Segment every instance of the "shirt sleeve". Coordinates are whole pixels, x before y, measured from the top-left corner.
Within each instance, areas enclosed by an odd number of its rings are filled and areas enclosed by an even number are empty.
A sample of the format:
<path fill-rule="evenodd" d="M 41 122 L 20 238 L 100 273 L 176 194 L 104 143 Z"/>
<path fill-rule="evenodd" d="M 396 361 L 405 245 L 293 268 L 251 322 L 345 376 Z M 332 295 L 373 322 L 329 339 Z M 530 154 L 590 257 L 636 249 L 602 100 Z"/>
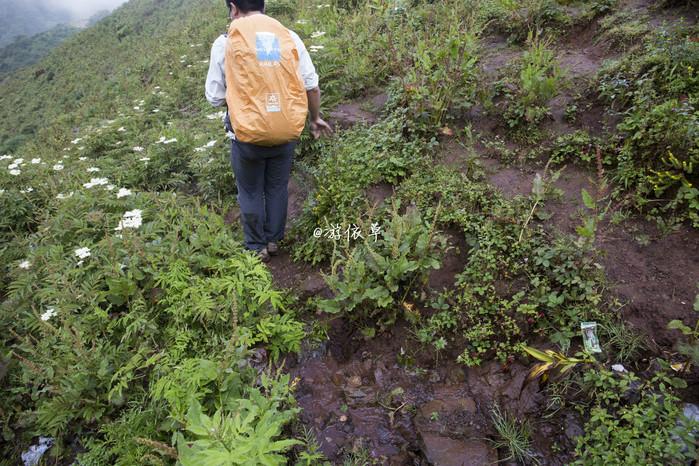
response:
<path fill-rule="evenodd" d="M 303 80 L 304 84 L 306 90 L 310 90 L 318 86 L 319 79 L 309 54 L 303 42 L 295 32 L 289 31 L 296 45 L 299 55 L 299 71 Z"/>
<path fill-rule="evenodd" d="M 226 82 L 224 68 L 226 36 L 222 35 L 217 38 L 212 47 L 205 87 L 205 95 L 207 100 L 214 106 L 220 106 L 224 104 L 226 100 Z"/>

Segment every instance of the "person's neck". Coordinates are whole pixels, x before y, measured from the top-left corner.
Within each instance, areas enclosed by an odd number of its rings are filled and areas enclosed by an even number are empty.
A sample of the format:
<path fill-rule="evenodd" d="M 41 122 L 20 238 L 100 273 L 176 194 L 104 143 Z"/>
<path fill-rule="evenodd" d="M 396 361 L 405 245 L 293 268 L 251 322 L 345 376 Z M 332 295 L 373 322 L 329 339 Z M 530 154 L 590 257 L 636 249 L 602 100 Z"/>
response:
<path fill-rule="evenodd" d="M 238 18 L 246 17 L 259 14 L 263 14 L 263 12 L 261 11 L 249 11 L 251 12 L 240 13 L 235 17 Z"/>

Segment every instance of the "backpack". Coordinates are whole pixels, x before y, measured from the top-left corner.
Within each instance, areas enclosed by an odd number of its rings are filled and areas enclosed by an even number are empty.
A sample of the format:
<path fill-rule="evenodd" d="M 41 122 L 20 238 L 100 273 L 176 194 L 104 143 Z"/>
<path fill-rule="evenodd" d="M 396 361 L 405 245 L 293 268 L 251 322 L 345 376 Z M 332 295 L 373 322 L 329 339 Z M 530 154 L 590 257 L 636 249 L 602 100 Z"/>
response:
<path fill-rule="evenodd" d="M 298 70 L 299 54 L 290 32 L 278 21 L 263 14 L 256 14 L 234 20 L 229 27 L 225 59 L 226 99 L 232 126 L 237 140 L 263 146 L 275 146 L 298 139 L 305 126 L 308 109 L 307 94 Z"/>

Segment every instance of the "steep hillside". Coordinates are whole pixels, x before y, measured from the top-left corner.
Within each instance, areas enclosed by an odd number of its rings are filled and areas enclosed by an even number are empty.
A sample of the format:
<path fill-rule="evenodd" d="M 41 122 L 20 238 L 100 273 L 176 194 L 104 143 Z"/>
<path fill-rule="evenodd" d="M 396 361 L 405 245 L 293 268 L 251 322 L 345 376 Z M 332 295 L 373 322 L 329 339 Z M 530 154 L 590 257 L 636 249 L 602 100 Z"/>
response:
<path fill-rule="evenodd" d="M 297 148 L 289 191 L 288 229 L 279 254 L 266 264 L 243 246 L 229 142 L 221 129 L 220 109 L 212 109 L 202 96 L 211 43 L 226 27 L 226 12 L 220 0 L 133 0 L 97 25 L 73 36 L 38 63 L 0 83 L 0 466 L 14 466 L 36 451 L 47 450 L 40 464 L 200 466 L 214 464 L 320 465 L 649 464 L 688 464 L 696 457 L 699 422 L 699 261 L 699 48 L 696 0 L 441 0 L 269 0 L 268 13 L 297 31 L 307 45 L 320 76 L 326 115 L 337 131 L 318 142 L 304 133 Z"/>
<path fill-rule="evenodd" d="M 78 32 L 78 28 L 61 24 L 54 27 L 46 31 L 30 37 L 22 36 L 0 49 L 0 80 L 15 70 L 35 63 L 45 56 L 53 49 L 69 37 Z"/>
<path fill-rule="evenodd" d="M 84 123 L 95 117 L 108 118 L 123 104 L 138 96 L 147 87 L 157 81 L 184 79 L 180 56 L 191 52 L 190 43 L 200 43 L 202 37 L 214 37 L 226 28 L 225 15 L 209 1 L 159 0 L 134 0 L 125 5 L 109 17 L 65 42 L 45 60 L 10 77 L 0 84 L 0 152 L 12 151 L 35 134 L 36 130 L 58 120 L 66 127 Z"/>

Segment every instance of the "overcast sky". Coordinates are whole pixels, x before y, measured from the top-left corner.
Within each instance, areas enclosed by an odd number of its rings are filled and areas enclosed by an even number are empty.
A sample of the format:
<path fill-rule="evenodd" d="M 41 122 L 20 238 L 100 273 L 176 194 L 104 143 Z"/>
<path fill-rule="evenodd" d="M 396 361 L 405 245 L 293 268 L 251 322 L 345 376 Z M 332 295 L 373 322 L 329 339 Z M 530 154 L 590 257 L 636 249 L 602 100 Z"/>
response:
<path fill-rule="evenodd" d="M 47 3 L 53 5 L 63 8 L 72 12 L 76 19 L 87 19 L 95 13 L 105 9 L 112 10 L 117 7 L 126 2 L 126 0 L 46 0 Z"/>

